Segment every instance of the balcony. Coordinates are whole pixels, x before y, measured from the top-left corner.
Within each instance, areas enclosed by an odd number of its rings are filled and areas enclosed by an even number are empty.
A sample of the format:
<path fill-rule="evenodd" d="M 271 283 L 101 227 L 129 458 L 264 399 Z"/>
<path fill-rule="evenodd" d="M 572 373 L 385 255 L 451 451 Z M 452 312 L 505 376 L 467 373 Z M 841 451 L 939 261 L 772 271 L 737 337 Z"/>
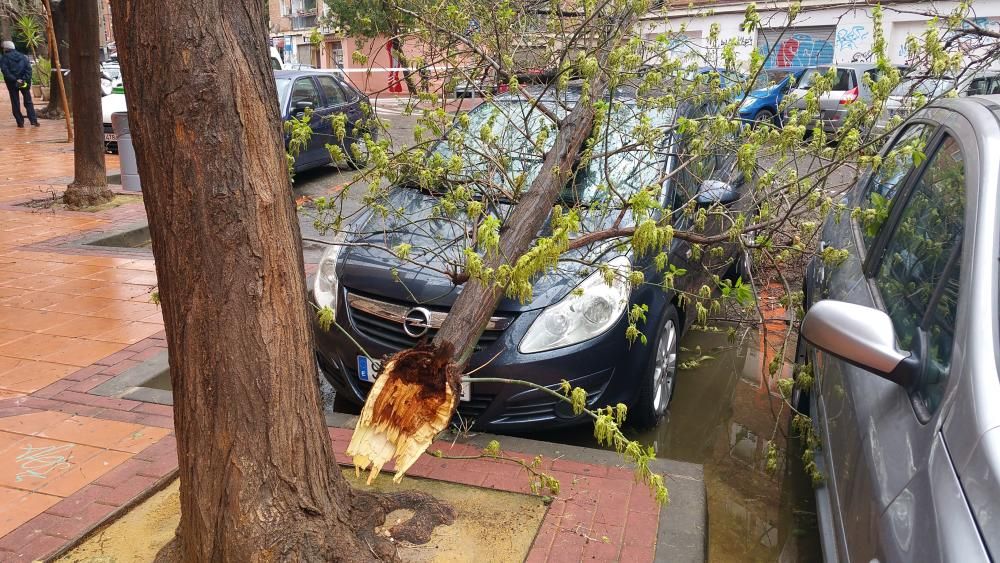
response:
<path fill-rule="evenodd" d="M 318 22 L 318 17 L 314 12 L 313 14 L 303 15 L 294 15 L 290 16 L 291 24 L 293 30 L 298 30 L 311 29 L 316 27 Z"/>

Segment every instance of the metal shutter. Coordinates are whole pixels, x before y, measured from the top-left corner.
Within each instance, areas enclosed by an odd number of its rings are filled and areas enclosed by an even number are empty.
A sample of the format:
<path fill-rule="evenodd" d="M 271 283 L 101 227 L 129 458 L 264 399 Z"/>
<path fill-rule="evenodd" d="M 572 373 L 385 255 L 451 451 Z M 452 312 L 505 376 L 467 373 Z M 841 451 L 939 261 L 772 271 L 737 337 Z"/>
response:
<path fill-rule="evenodd" d="M 760 30 L 757 39 L 757 50 L 767 56 L 764 68 L 808 66 L 831 64 L 834 58 L 834 47 L 836 32 L 836 26 L 824 26 L 822 27 L 798 27 Z"/>

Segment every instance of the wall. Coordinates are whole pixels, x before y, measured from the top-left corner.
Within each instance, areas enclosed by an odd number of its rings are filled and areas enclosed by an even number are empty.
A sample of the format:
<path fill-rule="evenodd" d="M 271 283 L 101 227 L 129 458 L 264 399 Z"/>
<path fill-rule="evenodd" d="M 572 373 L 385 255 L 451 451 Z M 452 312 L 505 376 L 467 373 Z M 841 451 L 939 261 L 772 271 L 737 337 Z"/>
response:
<path fill-rule="evenodd" d="M 830 38 L 835 63 L 861 62 L 870 60 L 874 37 L 870 10 L 843 7 L 822 9 L 822 2 L 802 2 L 808 8 L 795 21 L 790 32 L 794 34 L 795 28 L 825 26 L 834 28 Z M 758 33 L 747 34 L 740 29 L 747 3 L 733 3 L 715 7 L 712 15 L 699 16 L 686 9 L 673 9 L 664 16 L 651 16 L 643 20 L 643 35 L 650 38 L 660 33 L 675 32 L 686 26 L 685 35 L 707 38 L 712 24 L 718 24 L 720 31 L 720 42 L 734 38 L 739 42 L 738 52 L 741 59 L 747 59 L 752 51 L 758 48 Z M 889 3 L 884 10 L 883 30 L 888 40 L 888 53 L 893 63 L 907 64 L 907 54 L 904 46 L 907 34 L 921 34 L 926 28 L 928 19 L 915 15 L 896 12 L 928 10 L 928 3 Z M 975 14 L 981 24 L 994 30 L 1000 31 L 1000 0 L 978 0 L 974 5 Z M 777 29 L 785 27 L 788 22 L 786 9 L 766 11 L 765 6 L 758 4 L 765 28 Z M 940 13 L 946 13 L 955 7 L 956 2 L 934 2 Z M 976 45 L 966 44 L 961 47 L 972 57 L 979 51 Z M 706 50 L 711 63 L 718 64 L 717 55 L 710 49 Z"/>

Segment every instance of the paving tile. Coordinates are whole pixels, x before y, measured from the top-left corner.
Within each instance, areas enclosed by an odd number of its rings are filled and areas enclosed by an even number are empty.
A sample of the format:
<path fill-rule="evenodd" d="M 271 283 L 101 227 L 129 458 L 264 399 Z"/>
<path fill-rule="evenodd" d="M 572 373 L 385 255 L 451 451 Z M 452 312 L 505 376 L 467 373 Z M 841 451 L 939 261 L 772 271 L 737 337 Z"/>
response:
<path fill-rule="evenodd" d="M 0 358 L 0 365 L 4 364 L 3 360 L 12 360 L 18 364 L 7 370 L 0 369 L 0 389 L 27 393 L 31 393 L 49 385 L 76 371 L 76 366 L 15 358 Z"/>
<path fill-rule="evenodd" d="M 68 321 L 39 331 L 45 334 L 51 334 L 68 337 L 80 337 L 93 338 L 95 335 L 119 329 L 128 323 L 128 321 L 98 317 L 86 316 L 74 316 L 74 318 Z"/>
<path fill-rule="evenodd" d="M 46 334 L 33 334 L 4 345 L 0 346 L 0 355 L 33 360 L 38 360 L 56 363 L 85 367 L 119 350 L 122 346 L 117 343 L 71 338 Z"/>
<path fill-rule="evenodd" d="M 87 293 L 88 296 L 100 297 L 120 301 L 135 301 L 140 298 L 148 298 L 152 290 L 152 284 L 135 285 L 131 283 L 108 283 Z M 130 277 L 135 277 L 135 272 Z"/>
<path fill-rule="evenodd" d="M 0 486 L 0 537 L 7 534 L 60 501 L 61 497 Z"/>
<path fill-rule="evenodd" d="M 19 440 L 0 451 L 0 486 L 62 497 L 68 496 L 128 459 L 132 455 L 125 452 L 108 450 L 35 436 L 20 436 Z"/>
<path fill-rule="evenodd" d="M 36 332 L 73 320 L 75 316 L 59 312 L 42 310 L 26 309 L 15 307 L 0 306 L 0 329 L 4 329 Z"/>
<path fill-rule="evenodd" d="M 10 417 L 0 419 L 0 431 L 16 434 L 50 439 L 131 453 L 138 453 L 170 433 L 165 429 L 148 427 L 136 424 L 81 416 L 76 416 L 61 412 L 43 411 L 43 412 Z"/>
<path fill-rule="evenodd" d="M 120 319 L 134 321 L 142 320 L 154 314 L 159 314 L 158 306 L 154 304 L 128 301 L 116 301 L 109 306 L 94 313 L 95 316 Z"/>
<path fill-rule="evenodd" d="M 134 344 L 144 340 L 162 330 L 162 320 L 159 324 L 148 322 L 126 322 L 113 329 L 90 335 L 91 339 L 128 344 Z M 159 321 L 159 314 L 156 319 Z"/>

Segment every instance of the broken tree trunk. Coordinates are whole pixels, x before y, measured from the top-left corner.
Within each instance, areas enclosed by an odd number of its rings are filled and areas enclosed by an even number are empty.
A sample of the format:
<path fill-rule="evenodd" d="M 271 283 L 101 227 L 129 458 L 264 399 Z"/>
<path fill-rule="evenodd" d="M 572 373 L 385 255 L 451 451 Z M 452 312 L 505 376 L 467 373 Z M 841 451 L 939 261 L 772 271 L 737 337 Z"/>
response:
<path fill-rule="evenodd" d="M 520 199 L 501 230 L 498 251 L 487 255 L 483 267 L 496 270 L 501 264 L 513 264 L 529 250 L 557 201 L 561 191 L 573 173 L 576 160 L 592 130 L 596 110 L 591 102 L 581 101 L 559 122 L 559 130 L 552 147 L 546 154 L 539 172 L 528 189 Z M 420 382 L 429 389 L 441 389 L 442 401 L 450 400 L 450 413 L 458 402 L 445 394 L 450 382 L 462 372 L 489 320 L 503 296 L 503 288 L 495 284 L 485 284 L 474 278 L 466 282 L 443 324 L 425 353 L 432 355 L 448 352 L 452 354 L 450 363 L 429 365 Z M 385 387 L 376 386 L 369 394 L 348 453 L 355 456 L 355 468 L 364 469 L 370 463 L 375 473 L 392 458 L 396 458 L 396 480 L 412 463 L 407 453 L 415 449 L 426 450 L 433 437 L 425 438 L 426 426 L 413 425 L 421 431 L 419 435 L 398 426 L 372 424 L 372 417 L 365 417 L 366 412 L 380 412 L 381 407 L 395 412 L 383 417 L 401 419 L 421 403 L 415 400 L 389 401 L 378 392 L 391 387 L 387 380 L 410 377 L 406 372 L 396 369 L 402 365 L 398 360 L 411 353 L 405 350 L 388 358 L 378 379 Z M 630 10 L 626 15 L 609 18 L 610 35 L 598 55 L 599 71 L 590 84 L 591 100 L 604 99 L 608 90 L 609 78 L 604 70 L 608 55 L 624 33 L 628 32 L 637 20 Z M 430 415 L 423 423 L 445 429 L 436 422 L 437 410 L 421 408 Z"/>
<path fill-rule="evenodd" d="M 336 463 L 320 404 L 298 223 L 286 166 L 277 95 L 266 42 L 267 9 L 265 0 L 236 0 L 232 2 L 112 0 L 112 13 L 122 72 L 129 89 L 128 109 L 144 194 L 169 352 L 180 482 L 181 517 L 175 540 L 161 554 L 161 559 L 185 561 L 353 561 L 394 560 L 395 546 L 373 533 L 388 511 L 407 507 L 417 512 L 418 520 L 401 524 L 401 534 L 420 523 L 420 532 L 451 521 L 453 511 L 423 494 L 376 495 L 352 491 Z"/>

